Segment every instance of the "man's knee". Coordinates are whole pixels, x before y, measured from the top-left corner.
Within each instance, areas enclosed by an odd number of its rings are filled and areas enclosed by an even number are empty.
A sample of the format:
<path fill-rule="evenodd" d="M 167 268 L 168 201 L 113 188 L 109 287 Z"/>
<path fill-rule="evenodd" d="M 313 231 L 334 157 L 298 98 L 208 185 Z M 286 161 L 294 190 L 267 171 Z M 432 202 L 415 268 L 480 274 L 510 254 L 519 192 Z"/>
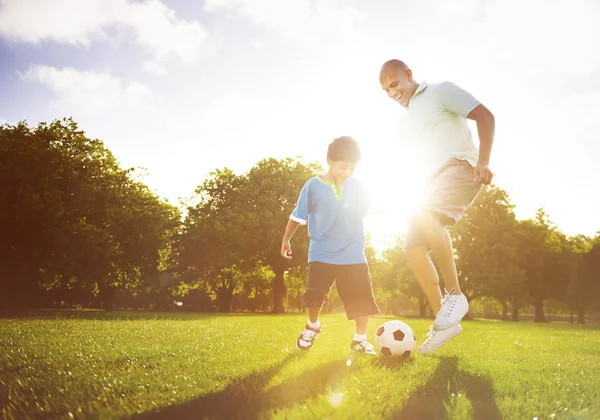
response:
<path fill-rule="evenodd" d="M 423 210 L 418 212 L 413 216 L 416 223 L 421 229 L 434 227 L 439 228 L 445 228 L 449 225 L 454 224 L 454 220 L 448 216 L 440 212 L 429 210 Z"/>

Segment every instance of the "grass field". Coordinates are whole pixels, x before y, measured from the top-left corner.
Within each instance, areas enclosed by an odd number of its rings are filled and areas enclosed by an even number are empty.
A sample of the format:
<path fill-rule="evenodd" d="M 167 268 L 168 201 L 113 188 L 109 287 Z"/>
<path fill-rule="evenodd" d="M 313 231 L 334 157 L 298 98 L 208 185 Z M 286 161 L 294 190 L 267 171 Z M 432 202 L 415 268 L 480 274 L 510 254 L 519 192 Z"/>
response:
<path fill-rule="evenodd" d="M 404 363 L 384 363 L 377 357 L 362 356 L 349 361 L 349 347 L 354 325 L 339 314 L 322 316 L 323 332 L 310 353 L 301 355 L 294 349 L 295 340 L 306 320 L 306 315 L 247 315 L 116 313 L 82 311 L 76 312 L 46 313 L 46 318 L 6 316 L 0 320 L 0 416 L 7 419 L 44 418 L 84 418 L 179 419 L 183 418 L 370 419 L 464 419 L 600 419 L 600 325 L 576 326 L 561 324 L 506 323 L 490 321 L 463 321 L 464 332 L 436 353 L 428 356 L 413 356 Z M 407 319 L 421 343 L 429 324 L 427 319 Z M 376 327 L 389 319 L 372 318 L 368 336 L 371 341 Z"/>

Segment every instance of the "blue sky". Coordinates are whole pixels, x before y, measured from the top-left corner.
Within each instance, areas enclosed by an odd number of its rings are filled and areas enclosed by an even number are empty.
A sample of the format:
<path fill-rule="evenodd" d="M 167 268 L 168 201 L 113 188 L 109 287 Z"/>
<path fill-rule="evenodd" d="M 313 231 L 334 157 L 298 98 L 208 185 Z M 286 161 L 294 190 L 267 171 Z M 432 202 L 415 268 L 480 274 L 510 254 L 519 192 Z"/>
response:
<path fill-rule="evenodd" d="M 135 1 L 129 0 L 0 0 L 0 123 L 26 120 L 31 124 L 71 115 L 89 136 L 102 139 L 124 165 L 146 167 L 145 183 L 175 204 L 179 198 L 189 196 L 210 170 L 226 166 L 242 172 L 264 157 L 302 156 L 307 160 L 323 161 L 327 143 L 338 135 L 351 135 L 360 142 L 364 157 L 358 174 L 371 186 L 375 199 L 388 210 L 387 215 L 370 218 L 373 231 L 401 231 L 418 189 L 409 176 L 416 171 L 396 147 L 394 126 L 402 111 L 380 89 L 377 78 L 380 65 L 389 58 L 402 58 L 412 67 L 416 80 L 431 82 L 450 80 L 471 92 L 496 114 L 497 134 L 491 163 L 498 185 L 508 190 L 519 218 L 531 217 L 541 204 L 564 232 L 592 234 L 599 229 L 600 125 L 600 3 L 594 0 L 519 2 L 515 0 L 424 1 L 278 0 Z"/>

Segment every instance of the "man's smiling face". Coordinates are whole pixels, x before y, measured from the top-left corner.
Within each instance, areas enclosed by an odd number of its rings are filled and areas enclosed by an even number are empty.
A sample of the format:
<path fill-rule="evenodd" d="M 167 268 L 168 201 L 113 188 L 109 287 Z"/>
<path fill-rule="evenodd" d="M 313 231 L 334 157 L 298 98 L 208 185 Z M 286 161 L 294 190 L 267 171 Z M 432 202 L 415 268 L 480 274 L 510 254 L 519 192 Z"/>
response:
<path fill-rule="evenodd" d="M 410 69 L 399 66 L 390 65 L 386 66 L 384 64 L 380 74 L 380 83 L 383 89 L 387 93 L 389 97 L 398 102 L 401 106 L 406 107 L 419 86 L 412 77 L 412 73 Z"/>

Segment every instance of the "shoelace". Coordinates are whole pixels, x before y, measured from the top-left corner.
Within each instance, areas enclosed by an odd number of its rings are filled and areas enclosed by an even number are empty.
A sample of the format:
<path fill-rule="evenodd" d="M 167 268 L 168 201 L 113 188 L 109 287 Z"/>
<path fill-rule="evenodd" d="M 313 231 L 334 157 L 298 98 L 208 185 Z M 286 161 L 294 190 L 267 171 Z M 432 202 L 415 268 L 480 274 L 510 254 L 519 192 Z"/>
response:
<path fill-rule="evenodd" d="M 455 289 L 453 289 L 449 292 L 447 292 L 443 299 L 441 301 L 441 308 L 439 314 L 440 317 L 448 317 L 451 313 L 454 307 L 456 302 L 452 302 L 451 305 L 449 299 L 452 295 Z"/>
<path fill-rule="evenodd" d="M 438 331 L 433 328 L 433 326 L 431 326 L 429 327 L 429 331 L 427 334 L 427 340 L 422 344 L 427 345 L 435 336 L 435 335 Z"/>

